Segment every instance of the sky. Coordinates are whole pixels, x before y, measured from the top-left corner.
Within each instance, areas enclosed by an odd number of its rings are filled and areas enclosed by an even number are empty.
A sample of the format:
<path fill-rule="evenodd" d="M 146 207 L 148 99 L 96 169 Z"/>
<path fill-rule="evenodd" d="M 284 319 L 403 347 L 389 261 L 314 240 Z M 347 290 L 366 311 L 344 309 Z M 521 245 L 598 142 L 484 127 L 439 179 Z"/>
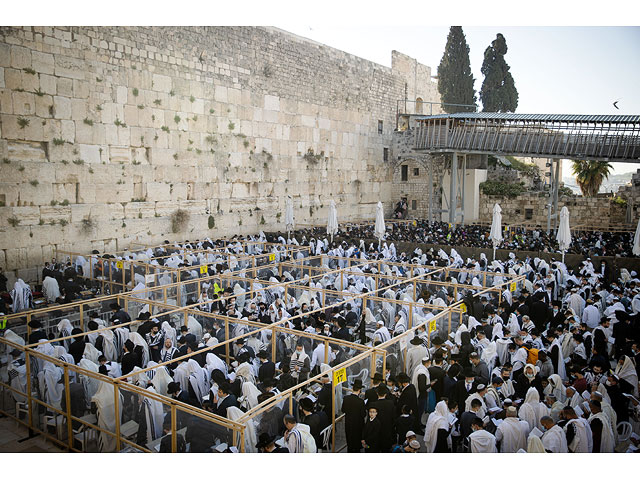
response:
<path fill-rule="evenodd" d="M 518 113 L 590 114 L 640 114 L 640 27 L 512 27 L 496 26 L 468 27 L 462 26 L 470 49 L 470 60 L 477 93 L 480 89 L 483 77 L 480 71 L 485 50 L 498 33 L 502 33 L 507 41 L 508 51 L 505 57 L 519 92 Z M 315 25 L 310 21 L 306 26 L 298 23 L 275 25 L 296 34 L 328 45 L 386 66 L 391 67 L 391 51 L 396 50 L 411 56 L 432 68 L 432 75 L 436 75 L 446 42 L 449 26 L 336 26 Z M 635 172 L 638 166 L 634 164 L 614 163 L 614 173 Z M 570 176 L 569 164 L 565 161 L 563 176 Z M 619 111 L 612 105 L 618 99 Z"/>

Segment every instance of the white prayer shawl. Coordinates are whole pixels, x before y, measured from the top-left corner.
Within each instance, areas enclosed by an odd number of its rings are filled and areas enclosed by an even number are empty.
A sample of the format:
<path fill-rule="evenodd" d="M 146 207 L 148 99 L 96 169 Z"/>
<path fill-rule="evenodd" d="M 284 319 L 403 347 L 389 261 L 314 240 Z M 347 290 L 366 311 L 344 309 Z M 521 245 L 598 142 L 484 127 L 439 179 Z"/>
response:
<path fill-rule="evenodd" d="M 246 402 L 247 411 L 254 408 L 258 405 L 258 397 L 261 393 L 259 389 L 252 383 L 248 382 L 244 382 L 242 386 L 242 394 L 243 400 L 240 404 L 245 404 Z"/>
<path fill-rule="evenodd" d="M 548 384 L 545 388 L 543 393 L 546 395 L 554 395 L 557 401 L 563 402 L 566 398 L 565 392 L 566 388 L 563 384 L 562 380 L 558 374 L 551 374 L 548 379 Z"/>
<path fill-rule="evenodd" d="M 524 402 L 520 407 L 518 414 L 519 418 L 526 421 L 529 426 L 529 432 L 534 428 L 542 429 L 540 421 L 542 417 L 549 414 L 549 409 L 544 404 L 540 402 L 539 392 L 534 388 L 532 387 L 528 389 Z"/>
<path fill-rule="evenodd" d="M 142 401 L 144 406 L 145 421 L 147 426 L 146 431 L 146 442 L 147 444 L 161 437 L 163 433 L 163 425 L 164 415 L 162 403 L 152 398 L 144 396 Z M 158 393 L 153 386 L 148 386 L 147 390 L 153 393 Z"/>
<path fill-rule="evenodd" d="M 42 286 L 42 292 L 46 297 L 48 302 L 51 303 L 55 302 L 55 300 L 61 296 L 58 283 L 56 279 L 48 275 L 43 281 Z"/>
<path fill-rule="evenodd" d="M 133 342 L 135 346 L 142 346 L 143 350 L 142 361 L 142 366 L 146 366 L 149 360 L 151 359 L 148 345 L 141 335 L 136 332 L 131 332 L 129 336 L 129 340 Z"/>
<path fill-rule="evenodd" d="M 12 308 L 13 314 L 27 309 L 31 307 L 32 299 L 32 294 L 31 289 L 23 280 L 19 278 L 14 284 L 14 289 L 10 293 L 12 300 Z"/>
<path fill-rule="evenodd" d="M 515 453 L 520 449 L 524 449 L 526 446 L 528 431 L 528 422 L 522 421 L 515 417 L 508 417 L 497 427 L 502 436 L 500 453 Z"/>
<path fill-rule="evenodd" d="M 226 378 L 228 378 L 227 366 L 225 362 L 221 360 L 218 356 L 210 352 L 206 356 L 206 368 L 210 378 L 213 370 L 219 370 L 223 372 Z"/>
<path fill-rule="evenodd" d="M 189 333 L 193 334 L 196 338 L 197 341 L 200 341 L 202 337 L 202 332 L 203 330 L 201 325 L 193 316 L 189 315 L 188 318 L 188 323 L 187 325 Z"/>
<path fill-rule="evenodd" d="M 528 438 L 527 447 L 527 453 L 546 453 L 544 446 L 540 438 L 536 435 L 530 434 Z"/>
<path fill-rule="evenodd" d="M 477 430 L 469 435 L 468 439 L 469 439 L 470 448 L 472 453 L 497 453 L 496 443 L 496 439 L 494 435 L 490 433 L 485 430 Z"/>
<path fill-rule="evenodd" d="M 484 399 L 478 392 L 475 392 L 469 395 L 465 401 L 464 411 L 471 411 L 471 403 L 474 399 L 478 399 L 482 404 L 479 411 L 475 413 L 479 418 L 483 418 L 487 413 L 487 408 Z"/>
<path fill-rule="evenodd" d="M 60 338 L 66 337 L 71 335 L 72 327 L 71 322 L 67 319 L 62 319 L 57 325 L 58 332 Z M 73 339 L 67 339 L 62 342 L 64 346 L 67 351 Z M 49 278 L 51 277 L 46 277 Z"/>
<path fill-rule="evenodd" d="M 164 396 L 168 396 L 167 388 L 169 383 L 174 381 L 166 367 L 162 366 L 155 369 L 155 375 L 153 376 L 152 383 L 156 391 L 160 394 Z"/>
<path fill-rule="evenodd" d="M 87 407 L 90 407 L 90 403 L 91 399 L 96 393 L 99 390 L 100 384 L 105 383 L 100 381 L 95 378 L 79 373 L 79 377 L 80 381 L 84 388 Z M 91 361 L 84 358 L 79 361 L 79 367 L 90 371 L 95 373 L 99 373 L 97 365 Z"/>
<path fill-rule="evenodd" d="M 199 401 L 201 402 L 203 397 L 209 389 L 206 379 L 205 374 L 205 370 L 192 358 L 190 358 L 187 363 L 188 368 L 190 373 L 189 377 L 189 381 Z"/>
<path fill-rule="evenodd" d="M 415 370 L 418 366 L 422 364 L 422 358 L 428 356 L 428 351 L 424 345 L 411 345 L 407 352 L 407 358 L 406 362 L 407 368 L 407 373 L 412 379 Z"/>
<path fill-rule="evenodd" d="M 7 372 L 11 387 L 18 391 L 19 392 L 11 391 L 16 402 L 26 402 L 27 382 L 27 374 L 26 363 L 22 359 L 17 359 L 10 363 L 7 369 Z M 18 392 L 24 393 L 26 395 L 20 395 Z"/>
<path fill-rule="evenodd" d="M 583 399 L 580 394 L 578 394 L 576 390 L 571 397 L 567 397 L 565 401 L 565 406 L 569 406 L 573 408 L 574 408 L 581 405 L 583 401 Z"/>
<path fill-rule="evenodd" d="M 617 364 L 615 370 L 615 374 L 622 379 L 630 383 L 633 388 L 633 394 L 637 399 L 638 395 L 638 378 L 633 361 L 626 355 L 623 355 L 623 365 Z"/>
<path fill-rule="evenodd" d="M 557 401 L 552 405 L 552 406 L 549 414 L 554 421 L 554 422 L 558 422 L 560 419 L 561 412 L 565 406 L 563 402 Z"/>
<path fill-rule="evenodd" d="M 426 376 L 426 384 L 428 388 L 431 382 L 430 381 L 430 375 L 428 370 L 426 366 L 421 363 L 415 369 L 411 378 L 411 382 L 414 386 L 416 391 L 417 396 L 419 396 L 418 387 L 418 378 L 421 374 Z"/>
<path fill-rule="evenodd" d="M 54 365 L 50 362 L 46 362 L 42 371 L 38 372 L 40 391 L 44 398 L 44 401 L 48 404 L 59 410 L 61 409 L 61 402 L 64 391 L 64 383 L 59 383 L 63 375 L 63 369 Z"/>
<path fill-rule="evenodd" d="M 616 445 L 615 440 L 615 436 L 610 423 L 610 419 L 602 411 L 591 415 L 588 420 L 590 426 L 594 419 L 598 419 L 602 423 L 603 427 L 601 436 L 600 453 L 615 453 L 614 450 Z"/>
<path fill-rule="evenodd" d="M 4 338 L 5 340 L 19 345 L 24 346 L 26 345 L 25 339 L 21 337 L 11 330 L 7 329 L 4 334 Z"/>
<path fill-rule="evenodd" d="M 175 382 L 179 384 L 182 391 L 188 392 L 189 379 L 190 371 L 188 366 L 186 362 L 181 362 L 175 369 L 173 378 Z"/>
<path fill-rule="evenodd" d="M 103 337 L 103 353 L 107 360 L 108 361 L 116 361 L 118 357 L 115 346 L 113 330 L 104 330 L 100 333 Z"/>
<path fill-rule="evenodd" d="M 90 343 L 86 343 L 84 349 L 83 358 L 88 360 L 95 364 L 96 365 L 100 364 L 99 363 L 98 359 L 101 354 L 99 350 L 96 349 L 94 345 Z"/>
<path fill-rule="evenodd" d="M 568 426 L 572 424 L 575 425 L 576 434 L 571 442 L 568 446 L 570 453 L 592 453 L 592 433 L 589 424 L 586 419 L 583 418 L 571 419 L 564 428 L 565 436 Z"/>
<path fill-rule="evenodd" d="M 253 371 L 250 364 L 245 362 L 240 364 L 236 370 L 236 375 L 241 378 L 246 382 L 255 383 L 255 377 Z"/>
<path fill-rule="evenodd" d="M 557 337 L 552 343 L 549 350 L 551 353 L 551 350 L 554 346 L 558 346 L 557 352 L 558 350 L 558 374 L 562 380 L 567 379 L 566 373 L 564 357 L 562 350 L 562 346 L 559 339 Z"/>
<path fill-rule="evenodd" d="M 258 453 L 255 446 L 257 443 L 257 438 L 255 425 L 253 420 L 246 421 L 244 432 L 244 449 L 245 453 Z M 233 421 L 236 421 L 246 413 L 236 407 L 231 406 L 227 410 L 227 418 Z M 236 446 L 240 452 L 242 450 L 240 444 L 241 435 L 237 435 Z M 298 424 L 298 428 L 302 425 L 307 426 L 303 424 Z"/>
<path fill-rule="evenodd" d="M 424 440 L 427 453 L 434 453 L 437 441 L 437 431 L 440 429 L 449 429 L 449 424 L 448 419 L 449 413 L 447 405 L 445 401 L 440 401 L 436 406 L 435 411 L 429 415 L 425 429 Z"/>
<path fill-rule="evenodd" d="M 91 401 L 96 404 L 97 408 L 98 425 L 103 429 L 110 432 L 115 433 L 116 418 L 115 413 L 114 392 L 113 387 L 110 383 L 104 382 L 100 382 L 100 386 L 95 395 L 91 397 Z M 99 438 L 99 452 L 114 452 L 116 448 L 116 440 L 114 436 L 101 432 Z M 122 407 L 124 399 L 122 393 L 119 393 L 119 404 L 120 408 L 118 409 L 120 418 L 124 409 Z"/>
<path fill-rule="evenodd" d="M 541 438 L 542 443 L 545 449 L 546 450 L 552 453 L 568 453 L 568 451 L 565 433 L 560 426 L 554 425 L 553 427 L 544 432 L 543 436 Z"/>

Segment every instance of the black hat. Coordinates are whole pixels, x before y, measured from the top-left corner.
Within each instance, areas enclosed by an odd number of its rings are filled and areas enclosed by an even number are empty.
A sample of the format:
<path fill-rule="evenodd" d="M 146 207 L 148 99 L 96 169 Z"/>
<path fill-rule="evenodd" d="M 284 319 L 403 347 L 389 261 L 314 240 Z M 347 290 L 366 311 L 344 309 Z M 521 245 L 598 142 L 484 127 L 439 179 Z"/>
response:
<path fill-rule="evenodd" d="M 432 340 L 432 344 L 435 345 L 441 345 L 444 343 L 443 339 L 439 336 L 435 336 Z"/>
<path fill-rule="evenodd" d="M 240 344 L 244 344 L 245 342 L 244 338 L 241 338 L 237 339 L 235 343 L 239 345 Z"/>
<path fill-rule="evenodd" d="M 89 313 L 89 318 L 100 318 L 100 314 L 96 311 L 93 311 Z"/>
<path fill-rule="evenodd" d="M 314 409 L 314 402 L 308 397 L 303 397 L 299 402 L 299 404 L 304 410 L 309 411 L 313 411 Z"/>
<path fill-rule="evenodd" d="M 464 375 L 466 378 L 475 377 L 475 375 L 472 369 L 470 368 L 465 368 L 464 371 Z"/>
<path fill-rule="evenodd" d="M 400 372 L 397 377 L 397 381 L 400 383 L 407 383 L 411 381 L 409 377 L 405 372 Z"/>
<path fill-rule="evenodd" d="M 414 345 L 422 345 L 422 340 L 419 336 L 415 335 L 410 341 L 411 344 Z"/>
<path fill-rule="evenodd" d="M 181 390 L 180 389 L 179 383 L 175 382 L 170 382 L 167 386 L 167 393 L 170 394 L 176 393 Z"/>
<path fill-rule="evenodd" d="M 32 329 L 42 328 L 42 323 L 38 320 L 33 320 L 29 322 L 28 326 Z"/>
<path fill-rule="evenodd" d="M 385 380 L 380 372 L 376 372 L 372 378 L 372 381 L 377 382 L 382 382 Z"/>
<path fill-rule="evenodd" d="M 264 432 L 259 435 L 258 443 L 256 444 L 256 448 L 258 449 L 263 448 L 267 446 L 272 443 L 275 440 L 276 436 L 270 436 L 268 432 Z"/>
<path fill-rule="evenodd" d="M 22 353 L 21 351 L 17 349 L 13 349 L 10 353 L 12 357 L 19 357 Z"/>
<path fill-rule="evenodd" d="M 257 357 L 263 359 L 267 359 L 269 358 L 268 353 L 264 350 L 262 350 L 257 353 Z"/>
<path fill-rule="evenodd" d="M 121 309 L 120 305 L 116 302 L 112 302 L 114 303 L 111 303 L 109 308 L 112 310 L 119 310 Z"/>
<path fill-rule="evenodd" d="M 352 386 L 352 390 L 361 390 L 363 386 L 362 381 L 358 378 L 353 382 Z"/>
<path fill-rule="evenodd" d="M 135 347 L 135 345 L 129 338 L 125 343 L 124 345 L 130 353 L 131 352 L 132 352 Z"/>

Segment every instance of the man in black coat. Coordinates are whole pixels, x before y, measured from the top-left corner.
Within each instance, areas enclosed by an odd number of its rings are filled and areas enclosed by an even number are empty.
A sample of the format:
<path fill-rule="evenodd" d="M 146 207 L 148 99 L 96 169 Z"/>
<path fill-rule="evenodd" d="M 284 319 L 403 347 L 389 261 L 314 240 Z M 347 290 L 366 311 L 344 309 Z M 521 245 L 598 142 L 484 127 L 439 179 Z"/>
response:
<path fill-rule="evenodd" d="M 406 405 L 410 408 L 410 413 L 416 417 L 418 416 L 418 411 L 417 394 L 415 386 L 411 384 L 411 380 L 406 373 L 402 372 L 396 377 L 401 389 L 401 392 L 396 405 L 396 416 L 400 416 L 402 413 L 402 406 Z"/>
<path fill-rule="evenodd" d="M 465 402 L 468 397 L 469 396 L 477 391 L 477 387 L 478 383 L 475 379 L 475 376 L 471 368 L 467 368 L 464 372 L 464 379 L 457 382 L 453 393 L 453 397 L 457 402 L 457 404 L 463 406 L 462 411 L 464 408 Z"/>
<path fill-rule="evenodd" d="M 69 346 L 69 353 L 73 356 L 75 364 L 78 364 L 83 357 L 83 355 L 86 343 L 84 336 L 74 338 L 72 342 Z M 72 329 L 71 334 L 74 335 L 82 334 L 83 333 L 81 329 L 76 327 Z"/>
<path fill-rule="evenodd" d="M 36 344 L 42 339 L 47 340 L 48 338 L 46 332 L 42 328 L 42 323 L 38 320 L 31 320 L 28 325 L 31 330 L 28 339 L 28 344 Z"/>
<path fill-rule="evenodd" d="M 258 353 L 257 356 L 260 360 L 260 365 L 258 373 L 258 379 L 260 383 L 264 383 L 267 379 L 273 379 L 275 376 L 275 364 L 270 360 L 267 352 L 263 350 Z"/>
<path fill-rule="evenodd" d="M 394 425 L 395 415 L 395 408 L 394 401 L 389 396 L 388 388 L 384 385 L 378 385 L 377 390 L 378 400 L 372 404 L 376 406 L 378 413 L 377 417 L 380 421 L 381 425 L 380 440 L 380 451 L 386 453 L 390 451 L 396 437 Z"/>
<path fill-rule="evenodd" d="M 329 418 L 323 410 L 315 411 L 315 406 L 313 401 L 309 397 L 305 397 L 300 400 L 299 404 L 302 412 L 302 417 L 300 422 L 309 426 L 310 433 L 314 438 L 317 449 L 325 449 L 326 445 L 323 445 L 321 432 L 330 424 Z"/>
<path fill-rule="evenodd" d="M 534 323 L 536 327 L 539 331 L 544 331 L 550 319 L 549 310 L 548 305 L 544 302 L 545 292 L 537 292 L 534 297 L 529 310 L 529 315 L 531 319 Z"/>
<path fill-rule="evenodd" d="M 436 351 L 434 358 L 434 364 L 428 368 L 430 379 L 432 383 L 432 387 L 434 391 L 436 399 L 435 400 L 437 404 L 440 401 L 443 395 L 444 389 L 444 378 L 446 374 L 443 368 L 443 356 L 441 351 Z"/>
<path fill-rule="evenodd" d="M 346 435 L 348 453 L 359 453 L 362 447 L 361 443 L 363 426 L 366 414 L 365 403 L 359 396 L 362 389 L 362 380 L 356 379 L 352 386 L 352 393 L 343 397 L 342 407 L 342 411 L 345 415 L 345 437 Z"/>
<path fill-rule="evenodd" d="M 371 388 L 365 391 L 364 398 L 365 403 L 368 405 L 378 400 L 377 389 L 379 385 L 383 384 L 384 379 L 381 373 L 376 372 L 371 379 Z"/>
<path fill-rule="evenodd" d="M 260 453 L 289 453 L 289 449 L 286 447 L 280 447 L 275 445 L 275 441 L 276 437 L 271 435 L 267 432 L 264 432 L 259 435 L 258 442 L 256 445 L 256 447 Z"/>
<path fill-rule="evenodd" d="M 212 407 L 213 413 L 226 418 L 227 416 L 227 409 L 232 406 L 239 407 L 236 396 L 231 393 L 231 387 L 226 381 L 220 385 L 219 384 L 218 393 L 215 399 L 215 403 Z"/>

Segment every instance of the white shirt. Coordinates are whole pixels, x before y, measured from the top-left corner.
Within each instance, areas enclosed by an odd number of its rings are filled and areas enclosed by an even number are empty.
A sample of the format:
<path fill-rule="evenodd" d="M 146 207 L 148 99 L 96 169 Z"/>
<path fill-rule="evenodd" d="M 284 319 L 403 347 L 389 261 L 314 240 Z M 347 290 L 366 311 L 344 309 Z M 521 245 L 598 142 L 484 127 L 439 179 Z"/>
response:
<path fill-rule="evenodd" d="M 595 305 L 591 304 L 586 307 L 583 312 L 582 317 L 582 323 L 586 323 L 587 327 L 592 329 L 598 326 L 600 322 L 600 313 L 598 309 Z"/>

